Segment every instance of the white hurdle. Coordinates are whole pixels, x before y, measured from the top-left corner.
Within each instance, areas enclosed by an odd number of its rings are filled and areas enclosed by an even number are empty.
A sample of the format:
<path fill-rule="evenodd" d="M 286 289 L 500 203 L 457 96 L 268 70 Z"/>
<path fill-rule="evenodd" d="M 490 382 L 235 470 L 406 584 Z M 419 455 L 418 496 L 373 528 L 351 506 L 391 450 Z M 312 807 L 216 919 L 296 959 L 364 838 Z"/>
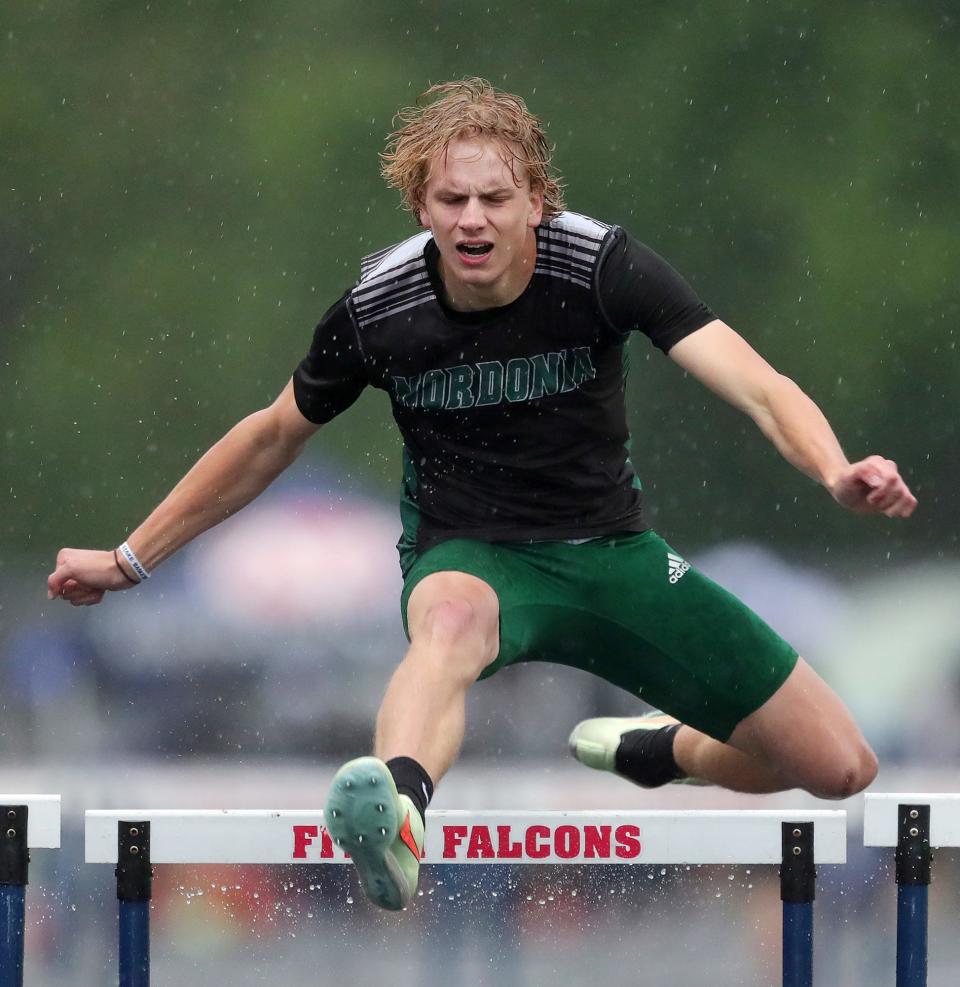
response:
<path fill-rule="evenodd" d="M 896 848 L 897 930 L 896 987 L 925 987 L 927 980 L 928 945 L 928 889 L 931 879 L 931 847 L 950 848 L 960 847 L 960 794 L 885 793 L 865 795 L 864 812 L 864 842 L 866 846 Z"/>
<path fill-rule="evenodd" d="M 31 849 L 60 847 L 61 800 L 59 795 L 36 795 L 10 794 L 0 796 L 0 987 L 21 987 L 23 980 L 25 915 L 25 897 Z"/>
<path fill-rule="evenodd" d="M 901 814 L 899 810 L 900 805 L 930 807 L 928 843 L 932 847 L 960 847 L 960 794 L 934 793 L 886 793 L 882 794 L 866 794 L 864 798 L 864 845 L 875 847 L 898 847 Z"/>
<path fill-rule="evenodd" d="M 0 805 L 3 809 L 0 818 L 4 824 L 3 831 L 5 837 L 10 838 L 9 813 L 12 808 L 19 806 L 25 806 L 27 822 L 26 841 L 28 848 L 59 849 L 61 837 L 61 795 L 44 795 L 0 794 Z"/>
<path fill-rule="evenodd" d="M 428 812 L 424 864 L 561 864 L 565 865 L 650 864 L 780 865 L 784 921 L 784 987 L 808 987 L 812 982 L 812 907 L 816 864 L 843 864 L 846 860 L 846 812 L 833 810 L 692 811 L 484 812 L 434 810 Z M 350 861 L 324 830 L 322 810 L 192 810 L 129 809 L 86 811 L 85 852 L 87 863 L 117 864 L 120 929 L 121 987 L 145 987 L 149 982 L 149 904 L 153 864 L 342 864 Z"/>

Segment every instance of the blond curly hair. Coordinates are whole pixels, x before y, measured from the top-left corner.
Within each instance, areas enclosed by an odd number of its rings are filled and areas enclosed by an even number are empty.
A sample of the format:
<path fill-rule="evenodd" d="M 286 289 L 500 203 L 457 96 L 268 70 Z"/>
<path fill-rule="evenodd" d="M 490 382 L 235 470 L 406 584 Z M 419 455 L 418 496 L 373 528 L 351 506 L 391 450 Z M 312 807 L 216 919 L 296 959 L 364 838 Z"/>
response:
<path fill-rule="evenodd" d="M 486 79 L 471 77 L 430 86 L 418 99 L 417 105 L 401 109 L 394 118 L 394 125 L 401 124 L 389 136 L 381 160 L 381 173 L 389 186 L 401 192 L 404 207 L 419 221 L 425 187 L 433 160 L 456 139 L 480 137 L 494 139 L 500 146 L 504 160 L 518 181 L 517 164 L 525 168 L 533 190 L 542 194 L 544 220 L 548 220 L 565 209 L 561 181 L 551 165 L 552 150 L 540 120 L 528 110 L 522 98 L 496 89 Z"/>

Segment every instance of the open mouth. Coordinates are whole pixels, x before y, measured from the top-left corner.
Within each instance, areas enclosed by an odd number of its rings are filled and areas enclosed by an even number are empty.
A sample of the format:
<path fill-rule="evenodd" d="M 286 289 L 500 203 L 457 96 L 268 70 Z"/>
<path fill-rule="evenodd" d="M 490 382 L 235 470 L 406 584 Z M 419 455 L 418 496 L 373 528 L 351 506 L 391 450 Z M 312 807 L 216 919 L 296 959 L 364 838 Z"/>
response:
<path fill-rule="evenodd" d="M 488 242 L 478 242 L 476 243 L 459 243 L 456 248 L 458 252 L 465 256 L 472 257 L 481 257 L 487 255 L 493 248 L 493 244 Z"/>

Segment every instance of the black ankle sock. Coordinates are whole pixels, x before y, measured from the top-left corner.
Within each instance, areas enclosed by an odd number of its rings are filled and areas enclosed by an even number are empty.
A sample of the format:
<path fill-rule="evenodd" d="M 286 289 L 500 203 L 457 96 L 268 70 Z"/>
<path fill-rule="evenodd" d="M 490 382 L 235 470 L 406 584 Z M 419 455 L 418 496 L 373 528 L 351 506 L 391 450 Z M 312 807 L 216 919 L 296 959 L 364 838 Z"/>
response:
<path fill-rule="evenodd" d="M 654 731 L 642 729 L 631 730 L 624 734 L 615 756 L 615 767 L 617 772 L 627 777 L 642 787 L 655 788 L 684 777 L 673 756 L 673 741 L 681 724 L 672 724 Z"/>
<path fill-rule="evenodd" d="M 434 792 L 434 784 L 424 768 L 414 759 L 407 757 L 396 757 L 387 761 L 386 765 L 392 776 L 396 785 L 398 793 L 407 795 L 413 802 L 420 814 L 425 821 L 425 812 Z"/>

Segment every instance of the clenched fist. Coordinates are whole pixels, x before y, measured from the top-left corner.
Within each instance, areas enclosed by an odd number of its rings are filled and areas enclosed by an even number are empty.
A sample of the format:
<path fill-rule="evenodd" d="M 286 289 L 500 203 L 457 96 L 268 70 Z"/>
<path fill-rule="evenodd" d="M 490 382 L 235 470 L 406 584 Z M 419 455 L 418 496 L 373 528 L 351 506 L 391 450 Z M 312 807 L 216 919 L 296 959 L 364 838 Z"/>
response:
<path fill-rule="evenodd" d="M 61 597 L 75 606 L 88 606 L 100 603 L 106 591 L 118 591 L 131 588 L 137 583 L 121 569 L 114 552 L 106 551 L 64 548 L 58 553 L 55 571 L 48 576 L 48 599 Z"/>
<path fill-rule="evenodd" d="M 917 505 L 917 500 L 899 474 L 896 463 L 879 456 L 871 456 L 850 465 L 829 485 L 830 492 L 838 503 L 857 513 L 881 513 L 889 517 L 910 517 Z"/>

